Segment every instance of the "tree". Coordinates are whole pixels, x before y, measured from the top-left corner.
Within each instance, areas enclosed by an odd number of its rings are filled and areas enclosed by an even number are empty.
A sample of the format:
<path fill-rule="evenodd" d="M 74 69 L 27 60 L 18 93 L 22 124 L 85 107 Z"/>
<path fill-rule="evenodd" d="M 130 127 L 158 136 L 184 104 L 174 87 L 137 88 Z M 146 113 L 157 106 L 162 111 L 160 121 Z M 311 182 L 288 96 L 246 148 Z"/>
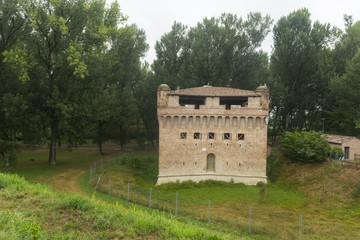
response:
<path fill-rule="evenodd" d="M 269 31 L 271 20 L 269 16 L 262 17 L 261 13 L 250 13 L 246 21 L 233 14 L 224 14 L 217 18 L 206 18 L 194 27 L 190 28 L 179 23 L 175 22 L 170 32 L 162 36 L 155 46 L 157 58 L 154 62 L 152 67 L 155 77 L 158 82 L 167 83 L 171 88 L 184 87 L 191 87 L 209 84 L 215 86 L 226 86 L 247 89 L 253 89 L 257 87 L 267 73 L 267 66 L 268 62 L 267 55 L 258 49 Z"/>
<path fill-rule="evenodd" d="M 282 147 L 284 156 L 288 158 L 294 162 L 305 163 L 322 162 L 326 160 L 329 155 L 330 147 L 328 143 L 325 139 L 321 137 L 321 132 L 299 132 L 286 132 L 281 142 Z"/>
<path fill-rule="evenodd" d="M 360 85 L 360 47 L 357 53 L 351 60 L 347 62 L 345 69 L 345 73 L 341 77 L 337 76 L 332 79 L 330 85 L 331 92 L 331 96 L 333 99 L 332 104 L 327 112 L 329 120 L 328 123 L 328 128 L 332 130 L 336 133 L 348 135 L 353 135 L 360 137 L 360 91 L 359 93 Z"/>
<path fill-rule="evenodd" d="M 83 132 L 87 124 L 89 112 L 89 104 L 93 85 L 87 81 L 89 72 L 86 62 L 92 55 L 98 53 L 98 49 L 104 46 L 114 28 L 121 19 L 118 3 L 113 4 L 109 9 L 105 9 L 105 1 L 74 0 L 76 1 L 64 0 L 57 1 L 49 0 L 36 0 L 28 2 L 25 9 L 31 23 L 32 31 L 28 47 L 32 48 L 37 71 L 31 80 L 34 87 L 33 91 L 42 93 L 33 100 L 39 103 L 38 108 L 42 116 L 44 126 L 50 128 L 50 141 L 49 164 L 56 164 L 56 143 L 60 136 L 64 137 L 71 148 L 83 142 L 84 138 Z"/>
<path fill-rule="evenodd" d="M 291 13 L 287 16 L 281 17 L 273 28 L 274 47 L 271 59 L 270 67 L 272 76 L 269 82 L 271 93 L 272 110 L 275 114 L 274 119 L 281 122 L 280 126 L 286 130 L 291 129 L 296 129 L 300 130 L 305 129 L 309 130 L 318 128 L 325 98 L 328 91 L 328 84 L 332 73 L 329 62 L 329 47 L 337 30 L 331 29 L 329 24 L 322 24 L 317 21 L 312 23 L 310 19 L 310 12 L 306 9 L 301 9 Z"/>
<path fill-rule="evenodd" d="M 346 28 L 340 39 L 336 44 L 334 49 L 332 52 L 333 66 L 335 73 L 331 80 L 329 94 L 325 106 L 326 130 L 333 133 L 347 135 L 355 135 L 360 136 L 359 125 L 359 95 L 356 89 L 358 86 L 357 70 L 359 58 L 358 56 L 360 47 L 360 22 L 353 23 L 352 16 L 344 16 Z"/>
<path fill-rule="evenodd" d="M 27 103 L 24 97 L 24 83 L 29 79 L 28 72 L 30 65 L 28 62 L 29 56 L 22 41 L 28 36 L 29 32 L 28 20 L 21 10 L 22 6 L 21 1 L 13 0 L 5 0 L 0 2 L 0 87 L 0 158 L 4 159 L 5 166 L 9 166 L 16 157 L 16 154 L 19 148 L 17 141 L 18 135 L 24 131 L 23 126 L 31 118 L 26 118 L 24 114 L 27 108 Z"/>

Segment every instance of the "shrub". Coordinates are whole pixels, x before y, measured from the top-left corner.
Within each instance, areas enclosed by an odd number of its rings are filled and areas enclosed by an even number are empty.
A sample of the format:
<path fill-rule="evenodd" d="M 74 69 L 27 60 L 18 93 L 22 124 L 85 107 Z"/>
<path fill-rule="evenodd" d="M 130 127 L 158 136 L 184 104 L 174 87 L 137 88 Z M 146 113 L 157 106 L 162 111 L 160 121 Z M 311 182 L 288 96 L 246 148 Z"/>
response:
<path fill-rule="evenodd" d="M 278 156 L 272 153 L 271 155 L 267 157 L 266 173 L 268 178 L 271 182 L 275 182 L 281 172 L 284 162 L 284 160 Z"/>
<path fill-rule="evenodd" d="M 344 154 L 341 148 L 337 147 L 333 147 L 335 148 L 331 148 L 331 152 L 333 157 L 338 156 L 338 158 L 340 158 L 344 156 Z"/>
<path fill-rule="evenodd" d="M 352 193 L 353 197 L 356 199 L 360 199 L 360 181 L 355 187 L 355 188 Z"/>
<path fill-rule="evenodd" d="M 330 148 L 328 143 L 325 139 L 321 137 L 321 132 L 295 132 L 286 132 L 281 142 L 282 146 L 282 150 L 285 157 L 289 158 L 293 162 L 304 163 L 321 162 L 325 161 L 329 154 Z"/>

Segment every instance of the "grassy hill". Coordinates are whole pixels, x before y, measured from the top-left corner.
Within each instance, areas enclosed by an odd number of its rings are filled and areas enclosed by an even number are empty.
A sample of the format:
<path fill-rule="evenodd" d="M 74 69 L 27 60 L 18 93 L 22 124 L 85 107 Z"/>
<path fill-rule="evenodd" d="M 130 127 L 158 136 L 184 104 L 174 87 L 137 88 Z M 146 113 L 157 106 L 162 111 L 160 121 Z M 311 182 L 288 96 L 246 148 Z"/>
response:
<path fill-rule="evenodd" d="M 47 161 L 47 149 L 27 150 L 20 155 L 16 166 L 9 168 L 0 168 L 1 172 L 17 173 L 33 183 L 40 183 L 40 185 L 32 185 L 11 175 L 1 175 L 0 186 L 0 239 L 6 239 L 7 234 L 13 239 L 25 239 L 21 236 L 36 234 L 46 239 L 183 239 L 297 239 L 299 235 L 299 215 L 303 217 L 303 239 L 360 239 L 360 201 L 355 195 L 360 178 L 359 170 L 354 166 L 338 166 L 327 163 L 303 165 L 286 163 L 281 170 L 277 183 L 255 186 L 209 181 L 196 184 L 191 182 L 167 184 L 158 187 L 154 185 L 157 174 L 157 151 L 139 151 L 131 147 L 122 152 L 114 145 L 104 146 L 109 155 L 102 156 L 97 153 L 96 147 L 89 145 L 72 152 L 62 150 L 58 152 L 58 166 L 48 166 Z M 89 186 L 89 168 L 97 161 L 97 172 L 93 177 Z M 250 205 L 252 209 L 252 226 L 250 235 L 248 231 Z M 208 200 L 211 200 L 211 224 L 207 224 L 208 216 Z M 150 186 L 152 190 L 152 209 L 148 208 Z M 175 198 L 178 193 L 178 213 L 175 217 Z M 130 201 L 127 201 L 127 186 L 130 182 Z M 96 192 L 93 188 L 101 176 Z M 109 196 L 109 181 L 111 177 L 111 196 Z M 100 169 L 99 161 L 103 160 L 103 168 Z M 67 194 L 69 193 L 83 194 L 83 196 Z"/>
<path fill-rule="evenodd" d="M 32 185 L 16 175 L 0 173 L 0 239 L 232 239 L 241 237 L 228 234 L 220 233 L 206 229 L 195 225 L 179 223 L 178 221 L 170 219 L 160 212 L 153 211 L 150 213 L 142 209 L 137 209 L 135 205 L 130 209 L 117 204 L 109 204 L 95 199 L 91 199 L 78 195 L 74 195 L 63 193 L 57 193 L 40 184 Z"/>
<path fill-rule="evenodd" d="M 249 228 L 249 208 L 252 207 L 252 233 L 260 235 L 264 238 L 283 239 L 296 239 L 299 235 L 299 216 L 303 217 L 303 237 L 309 239 L 360 239 L 360 207 L 359 200 L 353 197 L 358 183 L 360 183 L 360 170 L 353 166 L 339 166 L 328 163 L 303 165 L 286 163 L 282 168 L 277 182 L 265 185 L 249 186 L 242 184 L 227 183 L 208 181 L 197 183 L 189 182 L 164 184 L 160 186 L 154 186 L 156 175 L 157 156 L 153 154 L 131 155 L 123 156 L 113 161 L 99 170 L 92 180 L 92 186 L 98 185 L 97 189 L 105 193 L 109 191 L 109 181 L 111 177 L 111 188 L 112 194 L 127 199 L 127 183 L 130 183 L 130 200 L 145 205 L 149 205 L 149 188 L 152 187 L 152 207 L 175 213 L 175 196 L 178 194 L 178 212 L 180 216 L 207 221 L 208 217 L 208 201 L 211 201 L 211 222 L 226 227 L 244 232 Z M 86 175 L 87 180 L 90 175 Z"/>

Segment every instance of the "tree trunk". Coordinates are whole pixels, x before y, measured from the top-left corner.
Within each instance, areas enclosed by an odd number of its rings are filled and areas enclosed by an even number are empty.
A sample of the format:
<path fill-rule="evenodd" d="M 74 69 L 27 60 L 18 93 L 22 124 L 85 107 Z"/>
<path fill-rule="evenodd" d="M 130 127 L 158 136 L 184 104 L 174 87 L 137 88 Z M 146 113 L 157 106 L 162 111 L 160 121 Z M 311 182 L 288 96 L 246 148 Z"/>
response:
<path fill-rule="evenodd" d="M 5 157 L 5 162 L 4 166 L 7 167 L 11 166 L 11 164 L 10 157 Z"/>
<path fill-rule="evenodd" d="M 104 154 L 102 146 L 103 129 L 103 125 L 102 121 L 98 121 L 98 142 L 99 152 L 101 155 L 105 155 Z"/>
<path fill-rule="evenodd" d="M 52 165 L 56 165 L 56 137 L 57 139 L 56 132 L 56 127 L 57 129 L 56 123 L 53 122 L 51 125 L 51 141 L 50 148 L 49 159 L 49 163 Z"/>
<path fill-rule="evenodd" d="M 10 158 L 5 156 L 5 152 L 3 151 L 1 151 L 1 155 L 0 156 L 4 161 L 4 166 L 7 167 L 11 165 Z"/>
<path fill-rule="evenodd" d="M 102 142 L 103 141 L 99 140 L 98 144 L 99 150 L 99 152 L 101 155 L 105 155 L 104 154 L 102 146 Z"/>
<path fill-rule="evenodd" d="M 285 130 L 287 131 L 289 127 L 290 115 L 290 113 L 287 113 L 286 116 L 286 121 Z"/>

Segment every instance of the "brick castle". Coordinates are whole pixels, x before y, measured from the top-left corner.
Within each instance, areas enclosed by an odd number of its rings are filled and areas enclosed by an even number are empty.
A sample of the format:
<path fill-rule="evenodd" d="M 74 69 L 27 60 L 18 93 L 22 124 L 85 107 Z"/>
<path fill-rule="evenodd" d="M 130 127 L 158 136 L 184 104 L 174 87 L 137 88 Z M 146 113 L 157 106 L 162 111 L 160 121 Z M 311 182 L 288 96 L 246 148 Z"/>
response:
<path fill-rule="evenodd" d="M 269 112 L 269 91 L 266 86 L 260 86 L 254 91 L 220 87 L 205 86 L 186 89 L 171 90 L 168 85 L 162 84 L 158 87 L 157 98 L 157 113 L 159 124 L 159 174 L 157 184 L 176 181 L 184 181 L 189 180 L 198 181 L 210 179 L 224 181 L 242 182 L 246 184 L 254 185 L 259 182 L 267 182 L 266 171 L 267 139 L 267 124 Z"/>

